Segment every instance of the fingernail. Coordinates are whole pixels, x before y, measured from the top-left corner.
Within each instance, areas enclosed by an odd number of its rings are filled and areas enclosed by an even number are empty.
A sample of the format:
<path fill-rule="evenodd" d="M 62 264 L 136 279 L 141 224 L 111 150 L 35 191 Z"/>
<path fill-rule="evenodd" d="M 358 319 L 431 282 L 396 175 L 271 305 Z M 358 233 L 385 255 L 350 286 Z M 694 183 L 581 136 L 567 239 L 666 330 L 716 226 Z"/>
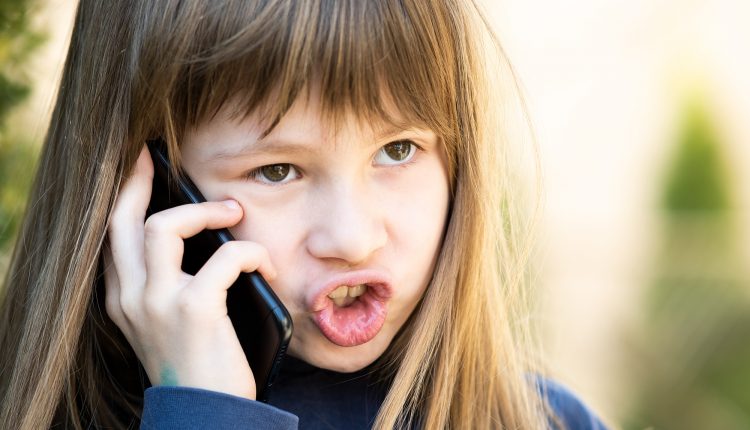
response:
<path fill-rule="evenodd" d="M 236 201 L 232 199 L 229 199 L 222 202 L 225 206 L 233 210 L 239 209 L 241 207 L 240 206 L 237 201 Z"/>

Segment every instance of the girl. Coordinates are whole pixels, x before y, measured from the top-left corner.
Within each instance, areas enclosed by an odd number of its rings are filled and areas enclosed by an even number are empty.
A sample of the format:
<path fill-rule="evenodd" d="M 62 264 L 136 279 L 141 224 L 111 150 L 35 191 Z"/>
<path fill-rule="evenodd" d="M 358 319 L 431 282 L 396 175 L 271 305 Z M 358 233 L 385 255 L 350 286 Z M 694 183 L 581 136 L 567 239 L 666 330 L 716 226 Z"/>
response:
<path fill-rule="evenodd" d="M 258 428 L 496 428 L 595 427 L 599 423 L 568 393 L 538 377 L 525 352 L 526 334 L 514 307 L 521 295 L 522 251 L 516 245 L 511 192 L 500 139 L 490 132 L 491 95 L 481 36 L 489 30 L 474 4 L 451 1 L 311 1 L 84 1 L 80 3 L 64 73 L 29 207 L 7 279 L 2 314 L 2 428 L 93 427 Z M 255 381 L 226 313 L 226 290 L 241 271 L 263 274 L 292 315 L 295 328 L 287 361 L 265 404 L 257 401 Z M 157 137 L 165 140 L 176 169 L 190 176 L 210 202 L 167 209 L 145 219 L 154 171 L 143 142 Z M 237 240 L 220 248 L 194 277 L 180 271 L 184 239 L 204 229 L 229 228 Z"/>

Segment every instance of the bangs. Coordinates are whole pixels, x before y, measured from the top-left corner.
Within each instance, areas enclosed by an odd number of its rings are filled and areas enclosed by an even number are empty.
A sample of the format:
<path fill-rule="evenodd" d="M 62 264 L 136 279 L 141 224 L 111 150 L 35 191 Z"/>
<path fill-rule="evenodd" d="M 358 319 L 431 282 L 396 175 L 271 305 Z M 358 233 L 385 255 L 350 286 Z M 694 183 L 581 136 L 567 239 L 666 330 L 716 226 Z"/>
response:
<path fill-rule="evenodd" d="M 299 96 L 308 96 L 314 86 L 319 93 L 320 109 L 326 119 L 337 125 L 348 113 L 367 122 L 375 121 L 397 127 L 424 125 L 436 132 L 446 143 L 452 141 L 456 126 L 455 99 L 459 80 L 456 50 L 458 30 L 448 7 L 437 2 L 369 1 L 352 0 L 268 1 L 225 0 L 206 2 L 177 2 L 170 11 L 151 12 L 154 29 L 144 41 L 140 78 L 147 80 L 141 84 L 152 91 L 145 98 L 159 106 L 159 120 L 152 124 L 153 131 L 177 142 L 184 128 L 209 120 L 231 101 L 233 116 L 241 117 L 257 113 L 267 124 L 269 133 Z M 144 8 L 155 8 L 159 2 L 145 2 Z"/>

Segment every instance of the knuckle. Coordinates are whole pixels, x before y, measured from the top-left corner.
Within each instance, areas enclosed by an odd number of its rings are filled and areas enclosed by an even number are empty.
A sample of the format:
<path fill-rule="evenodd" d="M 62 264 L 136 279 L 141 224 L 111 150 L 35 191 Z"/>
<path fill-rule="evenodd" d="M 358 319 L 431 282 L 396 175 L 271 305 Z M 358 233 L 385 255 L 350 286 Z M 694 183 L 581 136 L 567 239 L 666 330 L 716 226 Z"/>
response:
<path fill-rule="evenodd" d="M 266 264 L 270 264 L 271 259 L 268 250 L 264 247 L 260 245 L 254 244 L 254 248 L 256 251 L 257 258 L 254 263 L 259 266 Z"/>
<path fill-rule="evenodd" d="M 234 241 L 223 243 L 218 250 L 221 254 L 222 258 L 231 258 L 241 253 L 242 247 L 240 242 Z"/>
<path fill-rule="evenodd" d="M 181 291 L 177 299 L 177 308 L 181 315 L 188 317 L 193 317 L 199 314 L 202 307 L 203 300 L 201 295 L 190 289 L 186 289 Z"/>
<path fill-rule="evenodd" d="M 251 246 L 261 259 L 265 260 L 270 258 L 270 256 L 267 249 L 259 244 L 253 243 L 248 244 Z"/>
<path fill-rule="evenodd" d="M 141 307 L 137 300 L 133 297 L 126 295 L 121 295 L 120 300 L 120 308 L 125 319 L 131 322 L 139 320 L 139 316 Z"/>
<path fill-rule="evenodd" d="M 264 261 L 270 259 L 269 254 L 266 248 L 256 243 L 252 242 L 232 241 L 233 242 L 228 242 L 222 245 L 223 251 L 230 258 L 232 258 L 236 261 L 245 261 L 249 259 L 258 262 Z"/>
<path fill-rule="evenodd" d="M 233 241 L 223 244 L 220 248 L 221 253 L 220 258 L 238 269 L 243 271 L 254 270 L 270 260 L 268 252 L 265 248 L 257 244 L 250 242 Z"/>
<path fill-rule="evenodd" d="M 157 298 L 152 296 L 149 296 L 144 298 L 143 305 L 143 313 L 147 316 L 149 320 L 154 320 L 159 321 L 164 320 L 166 315 L 168 312 L 167 307 L 163 302 Z"/>
<path fill-rule="evenodd" d="M 169 221 L 163 214 L 157 213 L 148 217 L 145 222 L 144 227 L 144 232 L 146 236 L 157 236 L 161 235 L 169 229 L 170 225 Z"/>

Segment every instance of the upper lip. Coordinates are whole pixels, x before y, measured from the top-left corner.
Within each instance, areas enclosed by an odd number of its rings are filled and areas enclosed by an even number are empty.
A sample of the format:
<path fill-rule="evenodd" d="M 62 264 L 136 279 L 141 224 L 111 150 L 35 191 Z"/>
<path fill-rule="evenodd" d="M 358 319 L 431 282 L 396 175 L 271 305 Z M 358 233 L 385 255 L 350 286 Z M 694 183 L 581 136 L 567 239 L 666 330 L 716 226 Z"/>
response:
<path fill-rule="evenodd" d="M 353 285 L 366 284 L 378 300 L 382 301 L 386 301 L 391 297 L 393 290 L 390 276 L 385 271 L 374 269 L 360 270 L 335 274 L 327 278 L 320 287 L 316 288 L 314 294 L 309 298 L 308 307 L 312 312 L 317 312 L 328 306 L 330 300 L 327 296 L 338 287 L 342 285 L 353 286 Z"/>

